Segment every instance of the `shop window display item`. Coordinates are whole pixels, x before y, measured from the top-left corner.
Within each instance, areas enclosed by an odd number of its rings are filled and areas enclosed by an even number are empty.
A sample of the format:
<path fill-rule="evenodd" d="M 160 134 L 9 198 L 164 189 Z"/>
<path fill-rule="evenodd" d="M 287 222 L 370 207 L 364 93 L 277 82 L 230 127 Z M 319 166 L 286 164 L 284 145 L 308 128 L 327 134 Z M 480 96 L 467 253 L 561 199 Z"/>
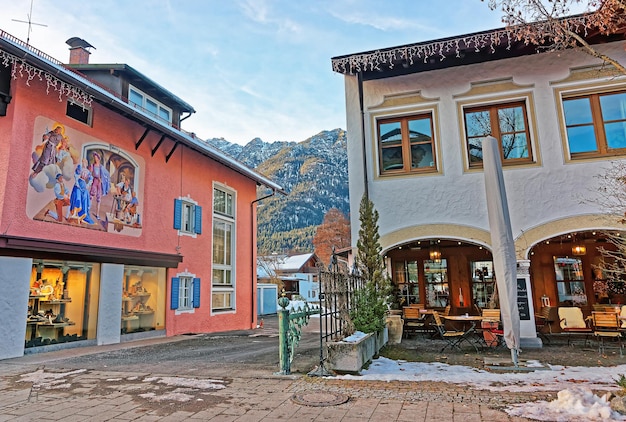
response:
<path fill-rule="evenodd" d="M 88 322 L 90 317 L 97 318 L 97 309 L 94 313 L 90 307 L 89 297 L 93 297 L 97 301 L 97 280 L 92 280 L 91 273 L 92 265 L 84 263 L 71 263 L 56 261 L 44 261 L 34 265 L 31 277 L 29 302 L 26 323 L 27 327 L 25 342 L 26 348 L 95 338 L 95 328 L 90 328 Z M 70 295 L 70 291 L 75 293 L 75 301 Z"/>

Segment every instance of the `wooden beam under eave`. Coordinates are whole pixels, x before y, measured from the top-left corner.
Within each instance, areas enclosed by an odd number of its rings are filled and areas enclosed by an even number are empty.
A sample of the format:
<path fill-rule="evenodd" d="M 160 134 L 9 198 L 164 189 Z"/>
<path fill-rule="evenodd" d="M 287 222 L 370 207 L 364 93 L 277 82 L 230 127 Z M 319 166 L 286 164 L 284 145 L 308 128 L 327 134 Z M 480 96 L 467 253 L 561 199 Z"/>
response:
<path fill-rule="evenodd" d="M 152 150 L 151 152 L 151 156 L 155 156 L 154 155 L 158 149 L 160 147 L 166 136 L 167 135 L 163 134 L 157 144 Z"/>
<path fill-rule="evenodd" d="M 175 142 L 175 143 L 170 152 L 167 154 L 165 162 L 167 163 L 179 144 L 179 142 Z"/>
<path fill-rule="evenodd" d="M 146 137 L 150 130 L 149 128 L 146 128 L 143 134 L 140 138 L 136 143 L 135 146 L 136 151 Z"/>

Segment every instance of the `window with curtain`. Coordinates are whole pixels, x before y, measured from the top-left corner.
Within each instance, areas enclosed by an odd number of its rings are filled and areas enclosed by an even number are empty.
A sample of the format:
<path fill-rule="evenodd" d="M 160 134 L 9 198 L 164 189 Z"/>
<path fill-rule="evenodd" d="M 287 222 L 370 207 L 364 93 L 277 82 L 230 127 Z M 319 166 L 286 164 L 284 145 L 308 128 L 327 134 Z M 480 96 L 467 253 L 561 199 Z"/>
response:
<path fill-rule="evenodd" d="M 175 199 L 174 206 L 174 229 L 178 230 L 179 234 L 195 236 L 202 233 L 202 208 L 194 201 L 189 198 L 181 198 Z"/>

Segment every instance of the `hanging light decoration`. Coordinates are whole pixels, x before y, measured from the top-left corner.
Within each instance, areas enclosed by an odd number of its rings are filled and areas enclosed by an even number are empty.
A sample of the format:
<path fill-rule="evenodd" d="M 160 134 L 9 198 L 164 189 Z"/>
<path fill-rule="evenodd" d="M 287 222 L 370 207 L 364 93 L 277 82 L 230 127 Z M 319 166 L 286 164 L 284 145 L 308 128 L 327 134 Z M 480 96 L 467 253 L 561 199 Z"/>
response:
<path fill-rule="evenodd" d="M 429 256 L 430 260 L 435 261 L 440 261 L 441 259 L 441 251 L 437 243 L 433 241 L 432 240 L 429 250 Z"/>
<path fill-rule="evenodd" d="M 572 254 L 575 256 L 581 256 L 586 254 L 586 247 L 585 245 L 581 243 L 576 243 L 572 248 Z"/>
<path fill-rule="evenodd" d="M 46 81 L 46 92 L 47 96 L 52 90 L 58 94 L 59 102 L 63 101 L 63 97 L 71 99 L 84 107 L 90 107 L 93 101 L 93 97 L 81 89 L 63 81 L 52 74 L 41 69 L 34 67 L 19 57 L 13 55 L 5 51 L 0 51 L 0 65 L 7 67 L 11 66 L 11 78 L 15 80 L 19 77 L 25 79 L 26 85 L 30 86 L 31 81 Z M 60 68 L 64 66 L 57 61 L 53 62 Z"/>
<path fill-rule="evenodd" d="M 582 256 L 586 254 L 586 247 L 582 241 L 576 241 L 576 239 L 575 234 L 573 238 L 572 254 L 575 256 Z"/>

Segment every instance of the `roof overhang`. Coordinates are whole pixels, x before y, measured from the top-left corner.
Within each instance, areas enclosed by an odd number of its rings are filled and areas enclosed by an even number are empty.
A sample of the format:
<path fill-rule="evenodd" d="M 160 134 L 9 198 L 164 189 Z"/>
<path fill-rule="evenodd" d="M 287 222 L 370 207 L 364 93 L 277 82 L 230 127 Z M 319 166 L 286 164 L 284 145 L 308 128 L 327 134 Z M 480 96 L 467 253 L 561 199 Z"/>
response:
<path fill-rule="evenodd" d="M 360 73 L 363 80 L 374 80 L 442 69 L 535 54 L 547 50 L 546 46 L 540 46 L 527 43 L 523 40 L 518 39 L 514 31 L 504 28 L 490 30 L 428 41 L 334 57 L 331 59 L 333 71 L 346 75 L 355 75 Z M 598 44 L 625 39 L 623 31 L 610 36 L 601 34 L 597 31 L 585 30 L 584 39 L 590 44 Z"/>

